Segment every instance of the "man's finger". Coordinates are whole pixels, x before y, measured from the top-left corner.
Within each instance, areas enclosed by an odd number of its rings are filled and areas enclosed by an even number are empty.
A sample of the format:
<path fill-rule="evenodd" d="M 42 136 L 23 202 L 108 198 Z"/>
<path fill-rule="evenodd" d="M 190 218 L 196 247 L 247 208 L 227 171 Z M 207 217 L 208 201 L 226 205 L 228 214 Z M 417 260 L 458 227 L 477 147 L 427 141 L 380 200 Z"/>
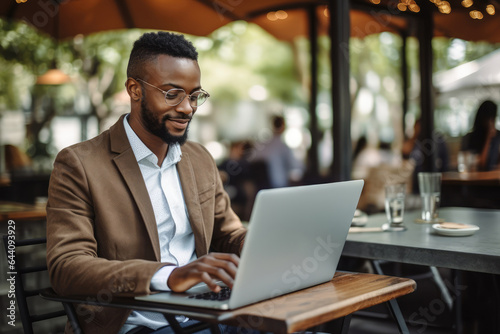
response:
<path fill-rule="evenodd" d="M 229 272 L 222 268 L 205 264 L 202 264 L 198 269 L 201 274 L 200 278 L 201 278 L 203 282 L 207 284 L 212 290 L 216 287 L 218 281 L 221 281 L 229 287 L 232 288 L 234 282 L 235 272 L 234 270 L 234 274 Z"/>

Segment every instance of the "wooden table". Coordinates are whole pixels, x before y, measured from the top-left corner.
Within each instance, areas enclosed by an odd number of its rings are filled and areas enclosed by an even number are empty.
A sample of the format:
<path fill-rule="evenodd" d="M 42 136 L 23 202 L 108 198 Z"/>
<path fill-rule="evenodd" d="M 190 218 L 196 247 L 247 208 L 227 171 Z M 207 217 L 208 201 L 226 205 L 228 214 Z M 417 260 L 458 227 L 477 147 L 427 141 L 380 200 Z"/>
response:
<path fill-rule="evenodd" d="M 348 316 L 355 311 L 395 299 L 400 296 L 408 294 L 415 290 L 416 284 L 413 280 L 405 278 L 368 274 L 337 272 L 331 281 L 312 287 L 234 310 L 222 311 L 182 306 L 176 306 L 152 302 L 137 301 L 131 298 L 113 298 L 108 302 L 98 302 L 87 297 L 75 298 L 63 298 L 56 295 L 50 290 L 42 293 L 42 297 L 51 300 L 76 303 L 81 302 L 90 304 L 166 313 L 172 315 L 185 315 L 191 318 L 210 323 L 219 323 L 277 333 L 290 333 L 304 330 L 337 319 Z"/>
<path fill-rule="evenodd" d="M 31 205 L 22 203 L 0 201 L 0 221 L 15 220 L 13 221 L 22 220 L 40 220 L 46 218 L 46 211 L 44 206 Z"/>
<path fill-rule="evenodd" d="M 495 171 L 473 172 L 467 172 L 463 173 L 455 172 L 445 172 L 442 176 L 442 206 L 457 206 L 466 207 L 487 208 L 500 209 L 500 169 Z"/>
<path fill-rule="evenodd" d="M 494 170 L 496 171 L 472 172 L 466 172 L 462 173 L 456 172 L 446 172 L 442 174 L 442 185 L 471 185 L 488 186 L 495 187 L 500 186 L 500 170 Z"/>

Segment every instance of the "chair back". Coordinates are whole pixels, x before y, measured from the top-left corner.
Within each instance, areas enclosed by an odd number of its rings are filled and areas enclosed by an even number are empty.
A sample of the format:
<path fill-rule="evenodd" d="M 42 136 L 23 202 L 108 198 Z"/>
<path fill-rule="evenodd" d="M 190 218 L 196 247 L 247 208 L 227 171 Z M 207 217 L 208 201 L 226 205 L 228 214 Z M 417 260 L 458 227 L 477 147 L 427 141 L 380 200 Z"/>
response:
<path fill-rule="evenodd" d="M 39 296 L 40 291 L 50 286 L 45 256 L 45 250 L 46 238 L 42 238 L 22 240 L 16 240 L 14 235 L 3 235 L 3 242 L 7 258 L 7 279 L 9 283 L 7 298 L 9 298 L 8 307 L 17 303 L 23 328 L 25 334 L 30 334 L 34 333 L 33 324 L 39 322 L 58 317 L 66 316 L 66 312 L 60 307 L 60 303 L 50 302 L 43 299 Z M 54 321 L 45 323 L 45 327 L 40 326 L 40 332 L 46 332 L 49 327 L 54 328 Z M 8 315 L 13 314 L 7 321 L 15 321 L 16 317 L 14 308 L 10 311 Z M 60 323 L 63 329 L 65 321 L 61 320 Z M 15 294 L 15 301 L 12 300 Z"/>

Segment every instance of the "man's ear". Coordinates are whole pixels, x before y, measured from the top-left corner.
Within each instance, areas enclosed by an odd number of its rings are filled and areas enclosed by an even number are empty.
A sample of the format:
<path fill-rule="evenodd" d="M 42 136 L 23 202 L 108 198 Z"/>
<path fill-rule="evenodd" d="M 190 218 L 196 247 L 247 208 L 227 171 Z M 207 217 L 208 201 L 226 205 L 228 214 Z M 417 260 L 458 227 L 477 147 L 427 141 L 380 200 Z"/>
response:
<path fill-rule="evenodd" d="M 125 84 L 127 92 L 131 99 L 136 102 L 140 101 L 142 97 L 142 90 L 140 85 L 137 81 L 132 78 L 128 78 Z"/>

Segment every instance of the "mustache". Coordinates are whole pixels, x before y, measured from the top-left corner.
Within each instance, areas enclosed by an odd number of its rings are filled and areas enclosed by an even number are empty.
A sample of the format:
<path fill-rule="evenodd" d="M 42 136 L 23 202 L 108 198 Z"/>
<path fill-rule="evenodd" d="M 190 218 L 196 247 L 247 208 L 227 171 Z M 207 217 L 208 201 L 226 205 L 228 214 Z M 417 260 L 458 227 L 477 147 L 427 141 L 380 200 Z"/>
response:
<path fill-rule="evenodd" d="M 179 119 L 183 120 L 187 120 L 191 121 L 192 120 L 192 116 L 190 115 L 182 114 L 178 116 L 167 115 L 163 116 L 162 121 L 163 122 L 167 121 L 168 120 L 179 120 Z"/>

